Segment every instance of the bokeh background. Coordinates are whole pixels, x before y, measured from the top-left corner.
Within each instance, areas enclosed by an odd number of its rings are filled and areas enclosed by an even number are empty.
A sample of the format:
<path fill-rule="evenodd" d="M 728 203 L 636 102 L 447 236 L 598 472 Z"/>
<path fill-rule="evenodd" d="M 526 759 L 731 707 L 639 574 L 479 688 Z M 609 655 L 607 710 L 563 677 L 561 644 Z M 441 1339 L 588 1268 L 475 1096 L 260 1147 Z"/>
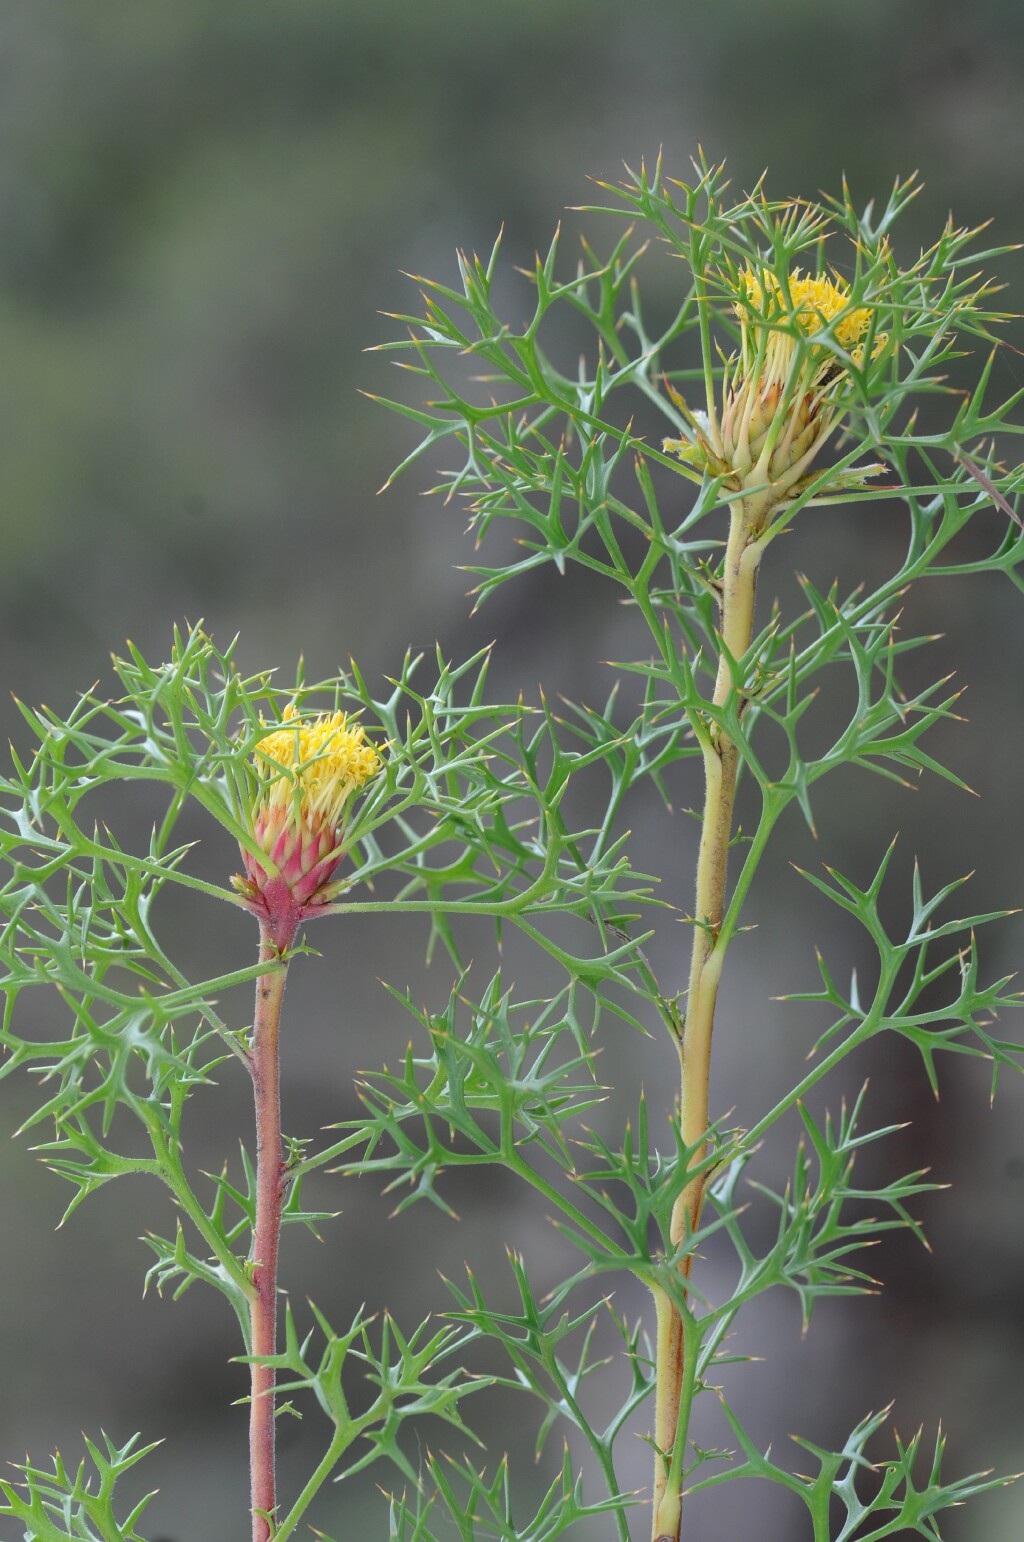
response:
<path fill-rule="evenodd" d="M 410 445 L 408 426 L 357 394 L 399 387 L 384 358 L 363 350 L 395 331 L 377 312 L 410 309 L 415 290 L 398 270 L 452 277 L 455 246 L 486 249 L 503 222 L 509 264 L 544 248 L 565 206 L 588 201 L 587 180 L 664 151 L 681 175 L 699 142 L 746 186 L 768 165 L 771 191 L 812 194 L 846 176 L 862 202 L 917 167 L 927 183 L 903 234 L 910 247 L 932 238 L 950 210 L 964 224 L 994 218 L 998 242 L 1024 240 L 1024 14 L 1018 0 L 860 0 L 715 0 L 260 0 L 7 0 L 0 15 L 0 591 L 5 730 L 21 741 L 9 694 L 62 706 L 105 672 L 125 637 L 162 657 L 175 620 L 203 618 L 222 644 L 239 631 L 244 665 L 290 665 L 301 650 L 311 674 L 327 674 L 352 652 L 372 679 L 394 670 L 405 646 L 439 643 L 452 657 L 497 638 L 497 688 L 602 698 L 623 624 L 607 596 L 583 580 L 543 574 L 508 588 L 471 620 L 458 562 L 470 560 L 457 513 L 423 498 L 428 469 L 374 494 Z M 914 1120 L 883 1149 L 875 1174 L 927 1165 L 952 1189 L 921 1204 L 935 1251 L 896 1237 L 870 1261 L 886 1287 L 876 1298 L 823 1309 L 803 1342 L 795 1301 L 768 1300 L 740 1346 L 767 1355 L 729 1383 L 753 1431 L 782 1453 L 789 1431 L 829 1444 L 893 1397 L 902 1433 L 944 1417 L 953 1469 L 1024 1467 L 1024 1095 L 1009 1080 L 991 1113 L 983 1067 L 946 1068 L 938 1104 L 911 1057 L 886 1044 L 830 1091 L 833 1104 L 869 1074 L 871 1121 Z M 18 1141 L 0 1147 L 0 1459 L 80 1452 L 80 1431 L 168 1438 L 148 1464 L 154 1538 L 207 1542 L 245 1536 L 243 1384 L 221 1303 L 141 1297 L 142 1231 L 168 1214 L 142 1182 L 102 1192 L 54 1234 L 67 1194 Z M 715 1108 L 749 1120 L 794 1076 L 815 1024 L 766 996 L 811 986 L 815 942 L 842 968 L 864 957 L 787 866 L 828 861 L 863 879 L 899 827 L 894 886 L 905 893 L 915 852 L 933 886 L 975 867 L 972 909 L 1021 902 L 1021 608 L 1009 583 L 985 578 L 910 598 L 912 623 L 946 634 L 933 659 L 968 685 L 971 726 L 944 729 L 936 746 L 981 795 L 976 800 L 938 783 L 915 794 L 850 778 L 822 798 L 817 846 L 798 829 L 768 865 L 723 1003 L 715 1066 Z M 471 1261 L 496 1300 L 509 1299 L 504 1245 L 523 1248 L 539 1281 L 556 1279 L 561 1260 L 549 1224 L 507 1181 L 494 1175 L 451 1188 L 460 1223 L 417 1209 L 392 1222 L 376 1186 L 325 1180 L 316 1197 L 344 1213 L 320 1245 L 290 1236 L 283 1269 L 298 1301 L 309 1293 L 341 1324 L 363 1299 L 404 1319 L 446 1300 L 437 1276 Z M 352 1114 L 354 1071 L 399 1055 L 411 1028 L 376 981 L 388 977 L 439 1007 L 450 981 L 443 961 L 423 975 L 418 928 L 363 921 L 316 940 L 325 950 L 290 987 L 286 1126 L 305 1131 Z M 771 557 L 780 594 L 797 564 L 820 585 L 895 561 L 901 536 L 897 511 L 820 516 Z M 809 1532 L 779 1496 L 735 1484 L 693 1510 L 702 1538 L 794 1542 Z M 636 810 L 638 854 L 688 886 L 696 826 L 651 804 Z M 325 1495 L 315 1521 L 339 1539 L 386 1537 L 386 1504 L 370 1483 Z M 178 955 L 198 968 L 247 959 L 253 940 L 241 923 L 212 930 L 207 916 L 175 917 Z M 188 1156 L 215 1169 L 246 1127 L 247 1089 L 226 1077 Z M 530 1461 L 534 1408 L 479 1400 L 491 1458 L 511 1448 L 527 1490 L 543 1480 Z M 665 1089 L 671 1051 L 610 1032 L 604 1064 L 627 1085 Z M 1024 1531 L 1024 1487 L 977 1504 L 950 1538 L 1011 1542 Z M 288 1435 L 281 1465 L 286 1487 L 311 1466 L 322 1439 L 314 1414 Z M 1011 921 L 983 939 L 990 973 L 1012 970 L 1022 931 Z M 0 1088 L 0 1124 L 11 1133 L 32 1106 L 31 1089 L 14 1078 Z M 1024 385 L 1024 363 L 1005 351 L 995 365 L 998 391 Z M 1010 309 L 1024 309 L 1024 260 L 1003 261 Z M 627 1478 L 645 1484 L 649 1455 L 639 1439 Z M 653 257 L 649 282 L 667 296 L 675 274 Z M 669 937 L 658 958 L 670 981 L 676 966 Z M 215 870 L 235 854 L 204 851 Z"/>

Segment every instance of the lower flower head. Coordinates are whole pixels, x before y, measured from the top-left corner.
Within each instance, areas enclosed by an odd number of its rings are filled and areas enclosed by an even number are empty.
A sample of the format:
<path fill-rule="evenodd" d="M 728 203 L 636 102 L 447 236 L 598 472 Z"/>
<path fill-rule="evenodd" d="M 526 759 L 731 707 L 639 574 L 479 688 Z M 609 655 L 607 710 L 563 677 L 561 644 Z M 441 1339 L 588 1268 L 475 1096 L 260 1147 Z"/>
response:
<path fill-rule="evenodd" d="M 381 770 L 381 758 L 360 724 L 341 711 L 304 721 L 293 704 L 284 707 L 283 723 L 255 745 L 253 760 L 261 787 L 253 811 L 253 836 L 274 871 L 269 871 L 250 850 L 242 850 L 247 877 L 240 882 L 246 892 L 265 896 L 270 884 L 285 886 L 294 905 L 303 906 L 327 898 L 322 892 L 342 859 L 341 836 L 345 808 L 353 794 Z"/>

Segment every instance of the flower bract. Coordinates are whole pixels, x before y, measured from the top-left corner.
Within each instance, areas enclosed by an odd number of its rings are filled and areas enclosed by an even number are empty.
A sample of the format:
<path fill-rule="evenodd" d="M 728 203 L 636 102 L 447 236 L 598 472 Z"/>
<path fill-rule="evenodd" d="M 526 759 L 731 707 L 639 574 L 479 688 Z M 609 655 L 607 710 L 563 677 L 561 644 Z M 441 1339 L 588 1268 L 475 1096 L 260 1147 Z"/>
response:
<path fill-rule="evenodd" d="M 844 415 L 838 396 L 850 363 L 862 368 L 867 347 L 875 358 L 887 339 L 872 335 L 874 309 L 852 304 L 848 286 L 839 278 L 801 276 L 799 268 L 781 277 L 771 271 L 744 268 L 733 281 L 733 312 L 740 324 L 740 352 L 726 363 L 720 411 L 710 402 L 708 415 L 687 413 L 694 431 L 693 440 L 665 440 L 665 447 L 710 474 L 723 477 L 728 488 L 745 494 L 756 512 L 751 525 L 763 528 L 773 510 L 796 497 L 807 485 L 815 458 Z M 882 468 L 873 467 L 838 477 L 835 491 L 845 490 Z M 825 485 L 818 494 L 825 497 L 832 490 Z"/>
<path fill-rule="evenodd" d="M 253 810 L 253 835 L 270 862 L 266 867 L 251 851 L 243 850 L 247 878 L 242 880 L 243 892 L 267 898 L 270 887 L 286 886 L 291 903 L 300 907 L 320 902 L 328 896 L 323 893 L 343 856 L 341 836 L 346 806 L 353 795 L 381 770 L 381 758 L 358 721 L 342 712 L 304 720 L 292 703 L 284 708 L 283 723 L 257 742 L 252 756 L 261 787 Z"/>

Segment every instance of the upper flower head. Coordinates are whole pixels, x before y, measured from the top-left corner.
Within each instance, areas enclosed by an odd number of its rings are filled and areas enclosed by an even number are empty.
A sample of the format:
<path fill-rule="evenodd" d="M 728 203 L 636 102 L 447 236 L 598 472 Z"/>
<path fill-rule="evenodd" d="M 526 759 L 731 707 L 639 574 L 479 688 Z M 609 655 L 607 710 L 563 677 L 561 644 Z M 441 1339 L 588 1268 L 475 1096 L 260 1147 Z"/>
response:
<path fill-rule="evenodd" d="M 686 411 L 695 435 L 692 440 L 665 440 L 665 446 L 745 496 L 752 530 L 764 530 L 773 510 L 798 496 L 815 476 L 811 465 L 844 414 L 839 391 L 849 361 L 860 367 L 871 335 L 874 309 L 852 305 L 849 287 L 839 278 L 803 277 L 796 268 L 782 278 L 770 270 L 742 269 L 732 282 L 732 310 L 740 323 L 741 348 L 726 364 L 720 413 L 710 400 L 707 417 Z M 832 485 L 820 484 L 818 497 L 858 484 L 881 467 L 837 473 Z M 873 358 L 885 343 L 883 335 L 870 344 Z"/>
<path fill-rule="evenodd" d="M 339 832 L 347 802 L 381 767 L 380 755 L 367 738 L 361 724 L 341 712 L 304 721 L 293 704 L 285 705 L 282 724 L 257 742 L 252 755 L 261 786 L 253 812 L 253 835 L 277 873 L 271 873 L 250 851 L 242 849 L 247 876 L 239 885 L 250 898 L 260 897 L 272 910 L 299 910 L 329 898 L 325 889 L 343 856 Z"/>
<path fill-rule="evenodd" d="M 860 340 L 870 323 L 872 312 L 867 308 L 849 309 L 849 289 L 841 279 L 837 282 L 821 276 L 801 278 L 797 268 L 788 276 L 788 296 L 776 274 L 765 272 L 763 282 L 748 268 L 740 273 L 742 292 L 751 305 L 737 301 L 735 308 L 741 322 L 749 318 L 751 306 L 771 321 L 777 316 L 793 315 L 807 336 L 820 331 L 841 316 L 834 333 L 836 340 L 847 349 Z"/>
<path fill-rule="evenodd" d="M 763 387 L 786 383 L 801 345 L 796 329 L 808 339 L 829 328 L 833 341 L 859 361 L 858 347 L 869 328 L 873 312 L 868 308 L 851 308 L 849 289 L 842 280 L 834 281 L 825 277 L 801 277 L 799 268 L 789 274 L 785 284 L 773 273 L 766 271 L 761 278 L 748 268 L 739 274 L 739 296 L 733 308 L 741 324 L 744 366 L 756 367 Z M 818 344 L 804 350 L 807 362 L 817 366 L 807 384 L 820 383 L 812 377 L 829 372 L 836 356 L 825 344 Z M 755 361 L 763 348 L 763 357 L 757 366 Z"/>

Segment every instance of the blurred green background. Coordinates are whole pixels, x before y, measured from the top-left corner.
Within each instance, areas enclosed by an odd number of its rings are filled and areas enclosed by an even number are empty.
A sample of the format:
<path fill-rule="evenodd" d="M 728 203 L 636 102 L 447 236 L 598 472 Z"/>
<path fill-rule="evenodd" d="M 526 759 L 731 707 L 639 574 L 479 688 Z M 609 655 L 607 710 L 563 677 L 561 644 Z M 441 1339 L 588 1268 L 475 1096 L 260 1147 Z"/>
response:
<path fill-rule="evenodd" d="M 356 393 L 402 391 L 385 359 L 362 351 L 395 331 L 377 312 L 412 309 L 416 292 L 398 270 L 450 278 L 456 246 L 486 249 L 504 222 L 507 263 L 529 262 L 568 206 L 589 200 L 587 174 L 608 178 L 660 148 L 681 176 L 699 142 L 746 187 L 768 166 L 771 192 L 813 195 L 846 175 L 861 202 L 917 167 L 927 183 L 902 239 L 930 241 L 950 210 L 961 224 L 993 218 L 999 243 L 1024 240 L 1024 13 L 1019 0 L 861 0 L 860 5 L 750 0 L 331 0 L 8 0 L 0 14 L 0 623 L 6 731 L 21 741 L 8 693 L 61 706 L 105 672 L 125 637 L 162 657 L 174 620 L 203 618 L 221 644 L 240 631 L 245 666 L 290 665 L 301 650 L 316 675 L 355 655 L 371 678 L 394 669 L 407 643 L 459 654 L 497 637 L 499 686 L 598 698 L 621 618 L 590 583 L 543 574 L 505 590 L 471 621 L 457 562 L 471 560 L 456 511 L 422 500 L 427 468 L 374 495 L 411 443 L 407 427 Z M 795 1301 L 768 1301 L 742 1343 L 768 1356 L 730 1384 L 757 1437 L 783 1451 L 790 1430 L 828 1444 L 893 1396 L 902 1433 L 944 1416 L 953 1468 L 1024 1467 L 1024 1096 L 1010 1084 L 990 1114 L 984 1074 L 946 1075 L 938 1105 L 909 1057 L 890 1045 L 845 1075 L 848 1096 L 870 1071 L 872 1120 L 915 1119 L 884 1153 L 895 1171 L 926 1164 L 954 1189 L 923 1204 L 935 1252 L 896 1239 L 871 1264 L 886 1286 L 877 1298 L 823 1311 L 802 1343 Z M 153 1538 L 206 1542 L 245 1536 L 243 1390 L 230 1323 L 219 1302 L 141 1300 L 145 1226 L 168 1221 L 161 1197 L 140 1185 L 103 1192 L 54 1235 L 67 1195 L 20 1141 L 3 1147 L 0 1294 L 0 1458 L 79 1452 L 79 1431 L 169 1438 L 149 1464 Z M 973 909 L 1020 902 L 1021 608 L 1009 584 L 985 580 L 911 598 L 912 623 L 947 634 L 935 656 L 969 685 L 970 728 L 944 731 L 939 749 L 982 796 L 977 801 L 937 783 L 916 795 L 849 779 L 823 805 L 817 847 L 798 831 L 765 871 L 752 934 L 723 1000 L 713 1105 L 748 1119 L 796 1071 L 813 1027 L 765 996 L 810 985 L 814 942 L 855 963 L 860 940 L 836 936 L 785 861 L 830 861 L 863 878 L 899 826 L 898 884 L 918 852 L 932 886 L 977 867 Z M 363 1298 L 403 1319 L 446 1301 L 436 1275 L 471 1261 L 497 1299 L 509 1290 L 503 1246 L 520 1246 L 543 1281 L 560 1267 L 552 1230 L 513 1187 L 494 1177 L 452 1186 L 461 1224 L 415 1210 L 394 1222 L 374 1185 L 325 1180 L 318 1199 L 345 1212 L 320 1245 L 288 1237 L 283 1272 L 298 1302 L 309 1291 L 340 1326 Z M 352 1073 L 400 1053 L 410 1030 L 376 981 L 412 982 L 435 1008 L 450 984 L 443 962 L 421 977 L 418 928 L 365 922 L 314 940 L 326 953 L 289 986 L 285 1127 L 303 1133 L 353 1112 Z M 777 588 L 798 565 L 822 585 L 899 552 L 898 512 L 821 517 L 772 557 Z M 778 1496 L 736 1484 L 701 1502 L 700 1537 L 794 1542 L 807 1533 Z M 387 1536 L 386 1505 L 370 1484 L 325 1495 L 315 1520 L 342 1541 Z M 174 916 L 179 957 L 200 967 L 250 957 L 247 926 Z M 188 1156 L 215 1169 L 247 1126 L 247 1095 L 228 1075 Z M 670 852 L 671 878 L 688 887 L 695 825 L 639 809 L 638 862 Z M 531 1486 L 532 1407 L 479 1400 L 491 1459 L 510 1447 Z M 1011 1542 L 1024 1531 L 1024 1488 L 979 1504 L 950 1538 Z M 672 1058 L 666 1046 L 610 1039 L 605 1068 L 661 1090 Z M 291 1486 L 320 1454 L 315 1415 L 287 1432 L 282 1481 Z M 990 972 L 1012 970 L 1022 933 L 1010 922 L 984 942 Z M 11 1132 L 34 1105 L 18 1079 L 1 1084 L 0 1124 Z M 1024 383 L 1024 360 L 1004 351 L 994 381 L 1004 395 Z M 1009 309 L 1024 310 L 1024 262 L 1005 260 Z M 645 1485 L 649 1453 L 639 1439 L 629 1482 Z M 210 848 L 210 871 L 231 870 L 236 854 Z M 675 276 L 654 258 L 651 282 L 664 293 Z M 619 1293 L 623 1309 L 645 1311 L 640 1295 Z"/>

